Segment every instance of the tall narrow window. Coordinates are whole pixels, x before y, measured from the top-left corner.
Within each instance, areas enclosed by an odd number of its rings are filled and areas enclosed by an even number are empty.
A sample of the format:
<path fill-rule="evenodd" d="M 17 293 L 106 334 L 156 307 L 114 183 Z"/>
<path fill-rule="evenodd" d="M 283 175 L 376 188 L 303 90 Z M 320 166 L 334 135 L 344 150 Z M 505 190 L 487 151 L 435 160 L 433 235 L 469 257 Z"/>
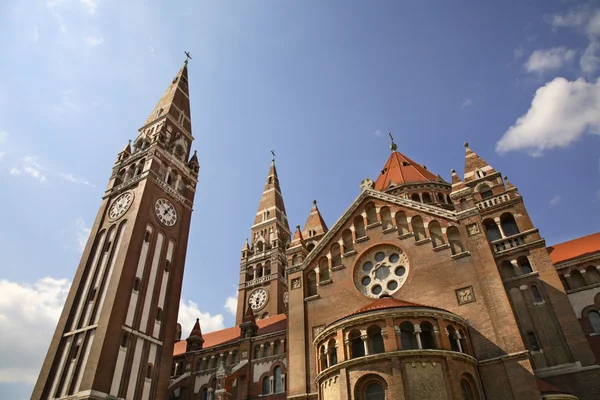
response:
<path fill-rule="evenodd" d="M 527 257 L 524 256 L 517 258 L 517 262 L 522 274 L 526 274 L 534 272 L 529 261 Z"/>
<path fill-rule="evenodd" d="M 460 234 L 456 226 L 452 226 L 447 229 L 446 233 L 451 250 L 452 255 L 463 253 L 464 249 L 463 245 L 461 241 Z"/>
<path fill-rule="evenodd" d="M 354 250 L 352 233 L 350 229 L 347 229 L 343 231 L 342 235 L 343 245 L 343 249 L 344 253 L 350 252 L 350 251 Z"/>
<path fill-rule="evenodd" d="M 162 308 L 159 307 L 157 310 L 156 319 L 157 322 L 161 322 L 163 315 L 162 317 L 163 312 Z"/>
<path fill-rule="evenodd" d="M 330 279 L 329 268 L 329 262 L 327 258 L 328 257 L 322 257 L 319 262 L 319 266 L 320 282 L 328 281 Z"/>
<path fill-rule="evenodd" d="M 401 342 L 402 350 L 406 350 L 417 349 L 418 347 L 414 330 L 413 324 L 407 321 L 400 324 L 400 330 Z"/>
<path fill-rule="evenodd" d="M 532 295 L 534 300 L 534 302 L 539 303 L 543 302 L 543 299 L 541 294 L 537 286 L 536 285 L 532 285 L 531 288 Z"/>
<path fill-rule="evenodd" d="M 374 204 L 369 202 L 366 206 L 365 210 L 367 215 L 367 224 L 370 225 L 378 222 L 376 209 Z"/>
<path fill-rule="evenodd" d="M 498 226 L 494 220 L 490 219 L 487 219 L 482 222 L 486 231 L 487 237 L 490 242 L 501 239 L 502 237 Z"/>
<path fill-rule="evenodd" d="M 364 221 L 363 217 L 360 215 L 356 217 L 355 217 L 353 223 L 354 221 L 354 226 L 357 239 L 361 238 L 366 236 Z"/>
<path fill-rule="evenodd" d="M 426 238 L 426 232 L 424 226 L 423 219 L 419 216 L 414 216 L 416 217 L 412 217 L 411 222 L 416 241 L 419 241 Z"/>
<path fill-rule="evenodd" d="M 147 243 L 150 241 L 150 233 L 151 232 L 147 231 L 146 230 L 144 238 L 144 242 Z"/>
<path fill-rule="evenodd" d="M 372 354 L 383 353 L 385 352 L 384 341 L 381 332 L 381 328 L 378 326 L 371 326 L 367 331 L 368 337 L 370 344 L 371 349 L 370 351 Z"/>
<path fill-rule="evenodd" d="M 389 207 L 382 207 L 380 210 L 380 214 L 382 225 L 383 230 L 393 229 L 393 226 L 391 214 Z"/>
<path fill-rule="evenodd" d="M 148 364 L 146 372 L 146 377 L 147 379 L 151 379 L 152 375 L 152 370 L 153 366 L 152 364 Z"/>
<path fill-rule="evenodd" d="M 473 390 L 472 390 L 471 386 L 467 380 L 462 378 L 461 383 L 462 400 L 474 400 Z"/>
<path fill-rule="evenodd" d="M 283 392 L 282 377 L 281 368 L 278 366 L 274 368 L 273 373 L 275 390 L 274 391 L 275 393 L 279 393 Z"/>
<path fill-rule="evenodd" d="M 128 337 L 128 333 L 126 332 L 124 332 L 122 336 L 121 347 L 125 348 L 127 347 Z"/>
<path fill-rule="evenodd" d="M 505 236 L 510 236 L 515 235 L 519 233 L 519 229 L 517 225 L 513 215 L 509 213 L 503 213 L 500 218 L 502 229 L 504 232 Z"/>
<path fill-rule="evenodd" d="M 133 288 L 134 291 L 138 292 L 140 288 L 140 284 L 141 282 L 139 278 L 135 278 Z"/>
<path fill-rule="evenodd" d="M 350 333 L 351 347 L 351 358 L 354 358 L 361 357 L 365 356 L 365 352 L 364 343 L 361 337 L 361 335 L 359 331 L 354 331 Z"/>
<path fill-rule="evenodd" d="M 588 314 L 588 318 L 589 320 L 594 333 L 600 333 L 600 313 L 597 311 L 590 311 Z"/>
<path fill-rule="evenodd" d="M 444 245 L 445 243 L 442 232 L 440 224 L 438 221 L 431 221 L 428 226 L 428 227 L 432 241 L 433 247 L 436 247 Z"/>
<path fill-rule="evenodd" d="M 307 276 L 307 296 L 312 296 L 317 295 L 317 281 L 316 272 L 314 271 L 310 271 Z"/>
<path fill-rule="evenodd" d="M 536 336 L 533 332 L 528 332 L 528 334 L 527 334 L 531 351 L 539 351 L 540 349 Z"/>
<path fill-rule="evenodd" d="M 339 243 L 334 243 L 330 248 L 332 260 L 332 264 L 334 267 L 343 265 L 342 264 L 342 262 L 341 251 Z"/>
<path fill-rule="evenodd" d="M 409 228 L 406 215 L 404 211 L 398 211 L 395 216 L 396 226 L 398 230 L 398 234 L 403 235 L 409 232 Z"/>
<path fill-rule="evenodd" d="M 262 394 L 265 395 L 270 394 L 270 381 L 269 377 L 264 377 L 262 381 Z"/>
<path fill-rule="evenodd" d="M 421 331 L 420 335 L 423 349 L 436 349 L 433 333 L 433 327 L 431 323 L 425 321 L 420 324 Z"/>

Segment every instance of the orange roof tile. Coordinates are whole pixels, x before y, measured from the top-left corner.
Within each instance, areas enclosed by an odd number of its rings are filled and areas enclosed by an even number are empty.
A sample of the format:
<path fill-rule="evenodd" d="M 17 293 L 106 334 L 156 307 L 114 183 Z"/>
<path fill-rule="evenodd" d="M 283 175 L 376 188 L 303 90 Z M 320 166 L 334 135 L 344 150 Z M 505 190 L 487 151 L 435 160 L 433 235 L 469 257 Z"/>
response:
<path fill-rule="evenodd" d="M 203 334 L 204 341 L 203 348 L 204 349 L 220 345 L 240 339 L 240 328 L 238 326 Z M 285 314 L 280 314 L 256 321 L 259 328 L 258 335 L 263 335 L 287 329 L 287 318 Z M 185 353 L 187 343 L 185 339 L 175 342 L 173 354 L 175 356 L 180 355 Z"/>
<path fill-rule="evenodd" d="M 591 254 L 596 252 L 600 252 L 600 232 L 562 243 L 547 247 L 547 249 L 551 259 L 554 264 L 578 257 Z"/>
<path fill-rule="evenodd" d="M 397 151 L 393 151 L 385 165 L 384 168 L 375 183 L 375 190 L 382 191 L 388 188 L 389 184 L 391 182 L 397 185 L 405 183 L 426 181 L 439 182 L 440 178 L 423 167 Z"/>

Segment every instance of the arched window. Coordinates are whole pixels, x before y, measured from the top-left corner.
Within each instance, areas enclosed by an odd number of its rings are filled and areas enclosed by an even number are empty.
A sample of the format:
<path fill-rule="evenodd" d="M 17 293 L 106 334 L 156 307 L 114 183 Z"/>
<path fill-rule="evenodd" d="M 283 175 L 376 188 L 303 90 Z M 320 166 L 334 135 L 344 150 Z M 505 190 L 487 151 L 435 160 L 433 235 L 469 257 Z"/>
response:
<path fill-rule="evenodd" d="M 147 231 L 145 232 L 144 241 L 145 243 L 149 243 L 151 234 L 149 231 Z"/>
<path fill-rule="evenodd" d="M 385 351 L 384 343 L 383 338 L 381 332 L 381 328 L 376 325 L 368 328 L 367 333 L 370 344 L 370 354 L 384 353 Z"/>
<path fill-rule="evenodd" d="M 469 353 L 468 348 L 468 342 L 466 334 L 463 330 L 459 330 L 460 339 L 459 339 L 461 346 L 462 352 L 465 353 Z"/>
<path fill-rule="evenodd" d="M 198 361 L 197 359 L 196 366 L 196 371 L 201 371 L 202 367 L 202 361 L 200 358 Z"/>
<path fill-rule="evenodd" d="M 460 352 L 460 347 L 459 349 L 456 331 L 453 326 L 449 325 L 448 325 L 446 329 L 451 346 L 451 350 L 456 352 Z"/>
<path fill-rule="evenodd" d="M 254 348 L 254 357 L 255 359 L 259 359 L 260 357 L 260 346 L 258 345 L 257 344 Z"/>
<path fill-rule="evenodd" d="M 256 251 L 259 252 L 263 252 L 263 250 L 264 246 L 262 241 L 260 241 L 256 243 Z"/>
<path fill-rule="evenodd" d="M 133 290 L 137 292 L 140 290 L 141 281 L 140 279 L 136 277 L 134 281 Z"/>
<path fill-rule="evenodd" d="M 432 241 L 433 247 L 437 247 L 442 245 L 445 244 L 440 224 L 438 221 L 431 221 L 428 226 L 428 227 Z"/>
<path fill-rule="evenodd" d="M 520 269 L 522 274 L 526 274 L 534 272 L 527 257 L 523 256 L 517 259 L 517 263 Z"/>
<path fill-rule="evenodd" d="M 263 268 L 262 264 L 258 264 L 256 267 L 256 278 L 259 278 L 263 276 Z"/>
<path fill-rule="evenodd" d="M 391 214 L 389 207 L 385 206 L 387 207 L 382 207 L 380 210 L 380 216 L 382 224 L 382 228 L 385 230 L 393 228 L 393 226 Z"/>
<path fill-rule="evenodd" d="M 501 263 L 500 268 L 500 273 L 503 280 L 509 279 L 515 277 L 516 273 L 513 266 L 511 262 L 507 260 L 506 260 Z"/>
<path fill-rule="evenodd" d="M 327 258 L 328 257 L 322 257 L 319 261 L 319 266 L 320 282 L 328 281 L 330 279 L 329 268 L 329 262 Z"/>
<path fill-rule="evenodd" d="M 366 236 L 366 233 L 364 224 L 364 220 L 362 216 L 363 215 L 359 215 L 354 218 L 353 222 L 357 239 L 361 238 Z"/>
<path fill-rule="evenodd" d="M 419 216 L 414 216 L 411 220 L 412 229 L 414 233 L 415 237 L 415 241 L 418 241 L 426 238 L 426 234 L 423 221 L 421 217 Z"/>
<path fill-rule="evenodd" d="M 337 350 L 337 345 L 335 339 L 330 339 L 328 343 L 328 347 L 330 354 L 330 365 L 332 366 L 337 364 L 338 363 Z"/>
<path fill-rule="evenodd" d="M 147 366 L 146 373 L 146 377 L 147 379 L 151 379 L 152 375 L 152 370 L 153 366 L 152 364 L 148 364 Z"/>
<path fill-rule="evenodd" d="M 264 271 L 263 275 L 265 276 L 269 276 L 271 273 L 271 268 L 270 261 L 265 262 Z"/>
<path fill-rule="evenodd" d="M 423 193 L 422 197 L 423 199 L 423 203 L 428 204 L 432 202 L 431 197 L 429 193 Z"/>
<path fill-rule="evenodd" d="M 527 335 L 531 351 L 539 351 L 540 349 L 536 336 L 533 332 L 528 332 Z"/>
<path fill-rule="evenodd" d="M 365 351 L 363 341 L 361 337 L 361 335 L 359 331 L 355 330 L 350 333 L 351 349 L 351 358 L 355 358 L 365 356 Z"/>
<path fill-rule="evenodd" d="M 421 199 L 418 193 L 413 193 L 411 196 L 411 200 L 417 202 L 421 202 Z"/>
<path fill-rule="evenodd" d="M 273 373 L 275 390 L 274 391 L 275 393 L 279 393 L 283 392 L 283 389 L 281 367 L 278 366 L 274 368 Z"/>
<path fill-rule="evenodd" d="M 376 209 L 374 204 L 372 203 L 368 203 L 365 208 L 365 209 L 367 216 L 367 224 L 369 225 L 374 224 L 378 222 Z"/>
<path fill-rule="evenodd" d="M 202 397 L 201 395 L 202 400 L 209 400 L 208 395 L 208 387 L 207 389 L 206 387 L 202 389 Z"/>
<path fill-rule="evenodd" d="M 378 382 L 369 382 L 365 387 L 363 400 L 385 400 L 385 391 L 382 385 Z"/>
<path fill-rule="evenodd" d="M 231 357 L 231 364 L 234 365 L 238 363 L 239 361 L 239 355 L 237 350 L 234 350 Z"/>
<path fill-rule="evenodd" d="M 561 282 L 562 283 L 565 290 L 566 291 L 571 290 L 571 287 L 567 279 L 564 275 L 560 274 L 559 273 L 559 277 Z"/>
<path fill-rule="evenodd" d="M 292 260 L 292 265 L 296 265 L 299 264 L 299 259 L 298 255 L 294 254 L 296 255 L 293 255 Z"/>
<path fill-rule="evenodd" d="M 162 320 L 163 314 L 162 316 L 163 312 L 162 308 L 159 307 L 157 310 L 156 319 L 156 321 L 161 322 Z"/>
<path fill-rule="evenodd" d="M 343 248 L 344 253 L 347 253 L 353 250 L 354 250 L 352 233 L 350 229 L 345 229 L 342 234 Z"/>
<path fill-rule="evenodd" d="M 501 239 L 503 237 L 502 236 L 498 227 L 498 226 L 494 220 L 490 219 L 487 219 L 483 221 L 483 225 L 486 231 L 487 237 L 490 242 Z"/>
<path fill-rule="evenodd" d="M 487 183 L 483 183 L 483 184 L 478 185 L 477 190 L 479 191 L 482 198 L 483 199 L 485 199 L 493 196 L 493 192 L 492 191 Z"/>
<path fill-rule="evenodd" d="M 433 334 L 434 330 L 432 324 L 426 321 L 420 324 L 421 331 L 420 336 L 423 349 L 434 349 L 436 348 Z"/>
<path fill-rule="evenodd" d="M 461 386 L 462 400 L 475 400 L 474 394 L 470 384 L 466 379 L 461 379 Z"/>
<path fill-rule="evenodd" d="M 574 289 L 580 288 L 586 286 L 585 280 L 584 279 L 580 272 L 580 271 L 575 270 L 571 272 L 571 280 L 573 288 Z"/>
<path fill-rule="evenodd" d="M 452 226 L 447 229 L 446 233 L 451 250 L 452 255 L 458 254 L 464 252 L 464 248 L 460 238 L 460 234 L 456 226 Z"/>
<path fill-rule="evenodd" d="M 537 286 L 536 285 L 532 285 L 531 288 L 532 295 L 534 300 L 534 302 L 539 303 L 543 302 L 543 299 L 541 294 Z"/>
<path fill-rule="evenodd" d="M 600 282 L 600 275 L 596 267 L 592 266 L 590 266 L 586 268 L 586 277 L 587 277 L 590 284 L 594 284 Z"/>
<path fill-rule="evenodd" d="M 437 198 L 438 196 L 438 202 L 441 203 L 446 203 L 446 199 L 443 193 L 438 193 Z"/>
<path fill-rule="evenodd" d="M 595 333 L 600 333 L 600 313 L 597 311 L 590 311 L 588 314 L 588 318 L 590 322 L 591 326 Z"/>
<path fill-rule="evenodd" d="M 269 377 L 264 377 L 262 380 L 262 394 L 265 395 L 270 394 L 270 381 Z"/>
<path fill-rule="evenodd" d="M 315 244 L 314 242 L 310 242 L 307 246 L 307 250 L 310 252 L 315 248 Z"/>
<path fill-rule="evenodd" d="M 400 324 L 400 333 L 402 350 L 406 350 L 417 349 L 418 347 L 414 331 L 414 327 L 412 323 L 405 321 Z"/>
<path fill-rule="evenodd" d="M 403 235 L 409 232 L 409 227 L 407 219 L 405 212 L 401 211 L 400 211 L 395 214 L 395 220 L 399 235 Z"/>
<path fill-rule="evenodd" d="M 307 278 L 307 296 L 312 296 L 317 295 L 317 279 L 315 271 L 313 270 L 308 273 Z"/>
<path fill-rule="evenodd" d="M 468 203 L 466 200 L 467 199 L 462 198 L 459 203 L 460 207 L 461 210 L 463 211 L 468 209 L 469 208 Z"/>
<path fill-rule="evenodd" d="M 501 225 L 503 231 L 506 236 L 510 236 L 515 235 L 519 233 L 519 229 L 514 218 L 512 214 L 509 213 L 505 213 L 500 216 Z"/>
<path fill-rule="evenodd" d="M 332 266 L 334 267 L 341 266 L 342 262 L 341 251 L 339 243 L 334 243 L 330 248 L 332 260 Z"/>
<path fill-rule="evenodd" d="M 126 332 L 124 332 L 122 336 L 121 347 L 125 348 L 127 347 L 128 337 L 128 333 Z"/>
<path fill-rule="evenodd" d="M 269 357 L 271 355 L 270 352 L 270 345 L 269 343 L 265 343 L 263 349 L 263 357 Z"/>

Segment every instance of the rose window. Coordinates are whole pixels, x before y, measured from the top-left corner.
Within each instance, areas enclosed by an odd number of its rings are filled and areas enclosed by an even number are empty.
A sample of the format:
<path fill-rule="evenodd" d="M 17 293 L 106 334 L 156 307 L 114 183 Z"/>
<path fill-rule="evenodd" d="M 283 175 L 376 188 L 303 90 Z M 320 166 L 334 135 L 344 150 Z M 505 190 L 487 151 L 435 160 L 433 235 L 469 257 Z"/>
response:
<path fill-rule="evenodd" d="M 409 270 L 408 258 L 402 250 L 394 246 L 380 246 L 372 249 L 362 256 L 355 266 L 354 277 L 355 285 L 364 295 L 374 298 L 379 298 L 383 294 L 393 294 L 404 284 Z"/>

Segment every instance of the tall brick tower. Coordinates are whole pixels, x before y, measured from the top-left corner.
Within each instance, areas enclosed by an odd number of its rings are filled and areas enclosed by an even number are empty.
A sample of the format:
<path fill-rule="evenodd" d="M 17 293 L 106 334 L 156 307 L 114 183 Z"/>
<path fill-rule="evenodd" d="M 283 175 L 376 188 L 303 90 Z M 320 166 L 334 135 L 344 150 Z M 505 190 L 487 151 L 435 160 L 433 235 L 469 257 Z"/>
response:
<path fill-rule="evenodd" d="M 285 311 L 284 295 L 287 291 L 287 282 L 285 277 L 286 259 L 285 251 L 291 236 L 284 204 L 274 159 L 272 160 L 267 179 L 251 231 L 252 237 L 251 247 L 247 241 L 242 250 L 240 268 L 240 279 L 236 320 L 238 325 L 242 322 L 248 303 L 258 319 L 279 314 Z"/>
<path fill-rule="evenodd" d="M 132 147 L 129 143 L 118 155 L 87 244 L 82 257 L 31 399 L 95 399 L 118 398 L 132 400 L 165 399 L 169 379 L 190 222 L 199 166 L 196 153 L 190 159 L 190 149 L 193 139 L 191 128 L 187 59 L 139 131 Z"/>

